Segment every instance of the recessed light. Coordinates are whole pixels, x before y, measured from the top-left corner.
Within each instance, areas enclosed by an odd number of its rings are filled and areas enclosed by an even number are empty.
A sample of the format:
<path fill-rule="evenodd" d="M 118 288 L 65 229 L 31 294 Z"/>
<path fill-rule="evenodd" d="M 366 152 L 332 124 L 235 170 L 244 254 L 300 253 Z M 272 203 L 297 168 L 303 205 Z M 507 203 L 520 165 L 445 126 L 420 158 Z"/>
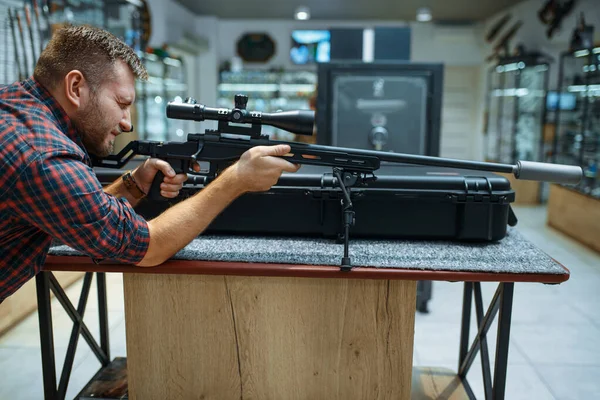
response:
<path fill-rule="evenodd" d="M 296 10 L 294 14 L 295 19 L 298 20 L 306 20 L 310 19 L 310 12 L 309 8 L 304 6 L 299 6 Z"/>
<path fill-rule="evenodd" d="M 417 21 L 422 22 L 428 22 L 432 20 L 432 15 L 431 10 L 427 7 L 421 7 L 417 10 L 416 19 Z"/>

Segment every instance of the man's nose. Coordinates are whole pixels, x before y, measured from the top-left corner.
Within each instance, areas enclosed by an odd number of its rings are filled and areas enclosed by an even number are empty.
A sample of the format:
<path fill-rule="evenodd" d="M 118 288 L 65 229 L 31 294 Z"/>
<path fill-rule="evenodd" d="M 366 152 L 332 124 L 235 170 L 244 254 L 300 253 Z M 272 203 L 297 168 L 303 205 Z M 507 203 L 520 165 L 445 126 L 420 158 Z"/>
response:
<path fill-rule="evenodd" d="M 129 113 L 128 112 L 120 122 L 119 125 L 123 133 L 124 132 L 132 132 L 133 130 L 133 125 L 129 115 Z"/>

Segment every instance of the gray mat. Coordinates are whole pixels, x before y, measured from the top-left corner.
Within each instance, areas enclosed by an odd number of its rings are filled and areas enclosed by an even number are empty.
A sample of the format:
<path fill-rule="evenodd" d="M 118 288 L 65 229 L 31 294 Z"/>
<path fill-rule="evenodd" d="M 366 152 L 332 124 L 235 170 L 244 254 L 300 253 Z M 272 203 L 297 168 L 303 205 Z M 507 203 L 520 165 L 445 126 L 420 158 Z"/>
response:
<path fill-rule="evenodd" d="M 353 266 L 365 266 L 387 268 L 507 273 L 565 274 L 564 269 L 547 255 L 529 242 L 516 229 L 509 229 L 507 236 L 501 241 L 494 243 L 467 243 L 443 241 L 426 241 L 352 240 L 350 244 L 350 254 Z M 208 235 L 197 238 L 175 255 L 172 259 L 242 262 L 299 264 L 339 266 L 344 246 L 331 240 L 313 238 L 213 236 Z M 50 254 L 57 255 L 81 255 L 66 245 L 51 247 Z"/>

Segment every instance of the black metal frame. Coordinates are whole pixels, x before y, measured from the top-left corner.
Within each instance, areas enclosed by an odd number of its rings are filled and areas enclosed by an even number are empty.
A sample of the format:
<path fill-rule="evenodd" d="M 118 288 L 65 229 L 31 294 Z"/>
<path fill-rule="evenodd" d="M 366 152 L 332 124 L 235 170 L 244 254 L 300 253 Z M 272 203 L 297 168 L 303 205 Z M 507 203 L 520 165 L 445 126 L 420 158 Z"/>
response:
<path fill-rule="evenodd" d="M 44 396 L 45 400 L 64 399 L 66 395 L 68 385 L 71 374 L 77 346 L 80 334 L 84 338 L 104 368 L 110 363 L 109 336 L 107 306 L 106 283 L 105 273 L 97 272 L 96 276 L 98 296 L 98 306 L 100 334 L 100 343 L 99 345 L 85 324 L 83 320 L 93 276 L 92 272 L 85 273 L 83 285 L 77 308 L 75 308 L 51 271 L 42 271 L 36 277 L 36 282 L 40 335 Z M 55 356 L 50 291 L 54 294 L 73 322 L 73 326 L 58 386 L 55 365 Z"/>
<path fill-rule="evenodd" d="M 471 399 L 476 399 L 467 381 L 467 374 L 478 352 L 481 351 L 481 363 L 484 385 L 485 400 L 501 400 L 505 398 L 505 393 L 512 308 L 514 283 L 500 283 L 484 316 L 483 311 L 483 304 L 480 282 L 465 282 L 464 287 L 458 371 L 458 375 Z M 493 381 L 491 374 L 491 364 L 488 350 L 486 334 L 498 313 L 498 328 Z M 469 348 L 469 336 L 473 295 L 475 302 L 475 311 L 477 320 L 478 330 L 472 343 Z"/>

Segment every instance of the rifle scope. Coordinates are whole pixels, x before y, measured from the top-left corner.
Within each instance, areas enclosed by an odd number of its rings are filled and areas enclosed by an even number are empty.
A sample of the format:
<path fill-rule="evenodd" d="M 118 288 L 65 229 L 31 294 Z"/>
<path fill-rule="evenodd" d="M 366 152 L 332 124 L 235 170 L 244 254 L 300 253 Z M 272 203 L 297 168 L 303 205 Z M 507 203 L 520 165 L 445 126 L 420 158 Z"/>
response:
<path fill-rule="evenodd" d="M 313 131 L 315 116 L 314 111 L 306 110 L 285 111 L 273 113 L 268 113 L 257 111 L 250 111 L 246 110 L 246 105 L 249 97 L 243 95 L 235 95 L 235 108 L 231 109 L 223 108 L 211 108 L 201 104 L 197 104 L 195 100 L 191 98 L 186 99 L 183 103 L 168 102 L 166 112 L 168 118 L 200 121 L 209 120 L 214 120 L 232 123 L 249 124 L 268 125 L 288 131 L 297 134 L 311 136 Z"/>

